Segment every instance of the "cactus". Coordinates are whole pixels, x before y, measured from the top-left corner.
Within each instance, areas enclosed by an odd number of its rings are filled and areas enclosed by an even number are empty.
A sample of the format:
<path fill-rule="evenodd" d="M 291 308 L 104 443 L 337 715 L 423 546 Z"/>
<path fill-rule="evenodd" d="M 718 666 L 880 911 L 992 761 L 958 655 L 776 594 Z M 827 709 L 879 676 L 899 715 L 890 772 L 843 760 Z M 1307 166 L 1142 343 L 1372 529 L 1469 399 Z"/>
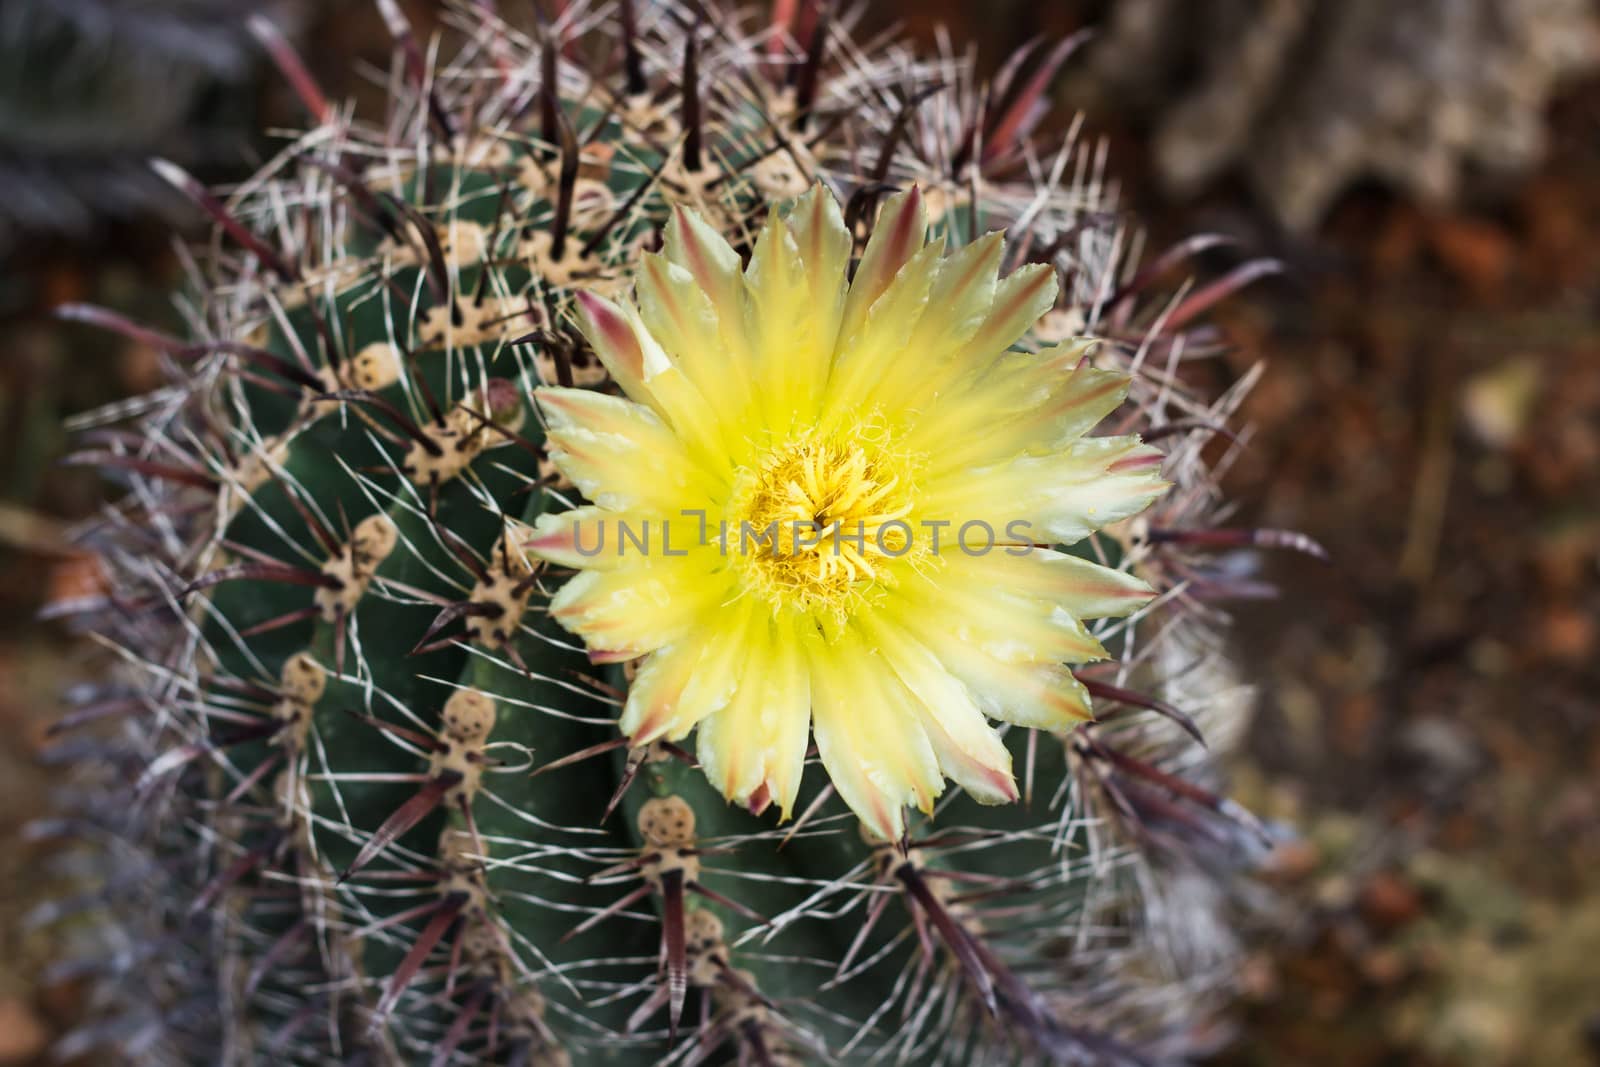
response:
<path fill-rule="evenodd" d="M 481 0 L 453 8 L 448 49 L 424 48 L 389 0 L 378 0 L 397 42 L 389 114 L 367 121 L 331 105 L 269 29 L 262 34 L 313 120 L 259 176 L 225 196 L 206 191 L 170 162 L 154 167 L 218 223 L 183 303 L 192 337 L 162 335 L 97 307 L 69 306 L 62 315 L 139 338 L 167 354 L 173 380 L 165 391 L 84 419 L 79 453 L 128 489 L 85 533 L 108 575 L 107 594 L 66 609 L 117 654 L 117 671 L 70 712 L 78 780 L 54 829 L 100 843 L 104 884 L 52 918 L 94 907 L 117 921 L 78 925 L 102 1009 L 63 1051 L 113 1044 L 130 1061 L 434 1063 L 1174 1062 L 1202 1049 L 1205 1017 L 1227 991 L 1234 876 L 1270 843 L 1269 831 L 1217 792 L 1215 759 L 1244 722 L 1249 694 L 1228 660 L 1215 600 L 1251 590 L 1217 552 L 1296 541 L 1284 534 L 1225 527 L 1207 459 L 1228 455 L 1225 422 L 1248 383 L 1204 401 L 1180 372 L 1219 343 L 1194 321 L 1264 265 L 1158 302 L 1154 287 L 1202 244 L 1191 242 L 1136 271 L 1093 145 L 1032 143 L 1046 87 L 1073 44 L 1015 57 L 992 86 L 978 83 L 969 59 L 854 42 L 825 6 L 778 4 L 770 18 L 656 5 L 578 8 L 524 37 Z M 860 663 L 827 673 L 842 617 L 937 572 L 939 560 L 828 563 L 768 544 L 762 567 L 811 630 L 804 653 L 775 651 L 766 677 L 810 674 L 811 689 L 772 684 L 738 721 L 728 692 L 749 672 L 747 640 L 716 641 L 725 614 L 766 610 L 701 581 L 598 585 L 601 562 L 574 555 L 575 516 L 624 515 L 629 490 L 685 501 L 674 452 L 739 440 L 737 411 L 699 394 L 734 374 L 750 336 L 798 361 L 816 347 L 816 320 L 838 315 L 902 339 L 873 415 L 926 387 L 945 399 L 1004 393 L 1010 406 L 964 409 L 938 455 L 1029 429 L 1012 451 L 1043 464 L 1037 486 L 999 468 L 970 480 L 974 490 L 1076 494 L 1038 551 L 1055 580 L 918 618 L 971 644 L 935 715 Z M 750 514 L 820 478 L 840 513 L 890 515 L 898 477 L 811 438 L 761 469 Z M 660 615 L 697 651 L 664 698 L 674 661 L 638 631 Z M 940 385 L 934 359 L 965 351 L 962 330 L 991 344 Z M 775 359 L 754 389 L 778 398 L 805 368 Z M 897 433 L 866 418 L 850 440 Z"/>

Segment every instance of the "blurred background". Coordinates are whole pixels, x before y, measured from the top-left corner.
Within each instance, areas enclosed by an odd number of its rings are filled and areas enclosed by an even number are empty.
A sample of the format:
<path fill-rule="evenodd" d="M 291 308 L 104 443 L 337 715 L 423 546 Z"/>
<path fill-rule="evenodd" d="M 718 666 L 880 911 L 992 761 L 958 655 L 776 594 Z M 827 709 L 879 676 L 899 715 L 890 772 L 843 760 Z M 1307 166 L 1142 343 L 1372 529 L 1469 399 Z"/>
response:
<path fill-rule="evenodd" d="M 1194 232 L 1225 234 L 1236 242 L 1199 266 L 1209 276 L 1252 254 L 1278 257 L 1286 270 L 1229 301 L 1217 317 L 1233 341 L 1220 381 L 1269 363 L 1244 412 L 1252 446 L 1227 479 L 1242 524 L 1301 530 L 1329 549 L 1332 564 L 1287 556 L 1266 563 L 1283 596 L 1237 605 L 1240 653 L 1263 691 L 1248 750 L 1233 771 L 1240 800 L 1303 830 L 1264 873 L 1284 899 L 1247 966 L 1224 1065 L 1495 1065 L 1600 1063 L 1600 245 L 1600 5 L 1594 0 L 872 0 L 857 12 L 868 29 L 899 23 L 919 39 L 972 42 L 990 70 L 1020 45 L 1095 28 L 1057 81 L 1062 114 L 1085 110 L 1087 135 L 1104 140 L 1127 207 L 1158 250 Z M 199 233 L 192 209 L 148 174 L 144 159 L 164 155 L 214 183 L 244 178 L 300 113 L 243 26 L 258 11 L 285 29 L 329 95 L 380 101 L 389 40 L 368 0 L 5 0 L 0 6 L 0 732 L 0 1067 L 37 1062 L 83 1007 L 73 983 L 50 973 L 52 946 L 25 918 L 53 890 L 22 827 L 46 811 L 52 779 L 46 730 L 61 691 L 95 654 L 31 620 L 41 604 L 86 588 L 94 572 L 66 546 L 66 526 L 92 511 L 100 489 L 93 473 L 60 466 L 64 416 L 156 386 L 156 358 L 129 341 L 56 328 L 46 311 L 64 300 L 92 300 L 159 324 L 176 324 L 169 296 L 182 277 L 171 235 Z M 404 4 L 419 28 L 438 20 L 435 3 Z"/>

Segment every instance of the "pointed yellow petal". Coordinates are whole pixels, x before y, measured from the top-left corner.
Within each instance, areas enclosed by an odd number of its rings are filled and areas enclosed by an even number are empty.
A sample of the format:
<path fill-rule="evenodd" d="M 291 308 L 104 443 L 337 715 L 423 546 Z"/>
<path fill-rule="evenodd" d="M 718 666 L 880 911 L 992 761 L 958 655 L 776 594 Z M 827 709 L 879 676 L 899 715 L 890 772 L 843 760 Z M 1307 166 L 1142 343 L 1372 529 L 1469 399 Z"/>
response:
<path fill-rule="evenodd" d="M 726 706 L 701 722 L 697 729 L 697 756 L 709 781 L 731 799 L 744 804 L 763 786 L 785 816 L 790 815 L 800 783 L 810 729 L 810 680 L 801 657 L 798 639 L 790 628 L 767 620 L 751 629 L 749 656 L 742 670 L 736 693 Z"/>
<path fill-rule="evenodd" d="M 824 322 L 836 321 L 842 313 L 849 259 L 853 243 L 836 200 L 820 185 L 813 185 L 809 191 L 796 201 L 787 219 L 788 228 L 793 237 L 817 305 L 817 312 Z M 825 336 L 832 336 L 838 331 L 836 326 L 819 331 Z"/>
<path fill-rule="evenodd" d="M 632 530 L 643 529 L 647 519 L 637 512 L 618 512 L 599 507 L 585 506 L 558 513 L 545 513 L 538 516 L 530 532 L 519 544 L 530 555 L 559 565 L 578 569 L 609 570 L 624 565 L 626 555 L 618 549 L 616 541 L 620 525 Z"/>
<path fill-rule="evenodd" d="M 682 739 L 701 721 L 725 708 L 738 688 L 741 669 L 751 646 L 748 636 L 755 616 L 748 599 L 730 609 L 699 616 L 699 625 L 673 644 L 654 653 L 635 676 L 619 726 L 635 746 L 662 739 L 673 741 Z"/>
<path fill-rule="evenodd" d="M 909 347 L 916 352 L 975 348 L 969 343 L 992 311 L 1004 246 L 1003 235 L 996 231 L 954 251 L 940 263 L 929 300 L 929 312 L 919 324 Z M 995 352 L 982 352 L 986 358 Z"/>
<path fill-rule="evenodd" d="M 1155 594 L 1148 584 L 1132 574 L 1050 549 L 1036 548 L 1024 556 L 1012 556 L 1000 551 L 963 562 L 979 580 L 995 587 L 1025 590 L 1043 600 L 1059 604 L 1079 619 L 1113 618 L 1126 616 L 1151 600 Z"/>
<path fill-rule="evenodd" d="M 717 408 L 708 403 L 682 369 L 675 365 L 632 306 L 618 304 L 581 290 L 577 295 L 581 310 L 580 328 L 609 372 L 632 400 L 653 410 L 681 440 L 684 449 L 710 470 L 726 470 L 728 457 L 721 438 L 723 429 Z"/>
<path fill-rule="evenodd" d="M 950 522 L 954 529 L 967 522 L 983 522 L 993 529 L 999 542 L 1074 543 L 1100 528 L 1138 513 L 1164 492 L 1168 485 L 1160 476 L 1161 453 L 1130 436 L 1082 439 L 1065 451 L 1043 456 L 1024 455 L 988 468 L 948 472 L 928 478 L 920 505 L 925 520 Z"/>
<path fill-rule="evenodd" d="M 706 295 L 722 329 L 729 332 L 724 336 L 732 339 L 743 327 L 745 314 L 742 277 L 743 266 L 737 251 L 697 213 L 677 207 L 673 212 L 664 234 L 664 254 L 669 261 L 687 271 L 697 287 Z"/>
<path fill-rule="evenodd" d="M 735 441 L 743 439 L 739 429 L 725 421 L 725 409 L 710 402 L 681 367 L 674 363 L 643 321 L 636 307 L 624 304 L 622 311 L 644 355 L 645 374 L 643 384 L 656 408 L 680 439 L 685 450 L 708 470 L 726 474 L 730 469 L 730 451 L 724 433 L 731 430 Z"/>
<path fill-rule="evenodd" d="M 1009 750 L 969 695 L 964 684 L 949 673 L 930 651 L 898 627 L 869 612 L 860 621 L 863 633 L 922 706 L 921 720 L 942 771 L 982 804 L 1008 803 L 1018 798 Z"/>
<path fill-rule="evenodd" d="M 1054 304 L 1059 288 L 1054 266 L 1046 264 L 1029 264 L 1018 269 L 998 283 L 990 311 L 969 342 L 973 350 L 989 353 L 1000 353 L 1016 343 Z"/>
<path fill-rule="evenodd" d="M 843 314 L 840 337 L 851 337 L 861 328 L 869 310 L 890 286 L 898 273 L 924 245 L 927 225 L 926 215 L 920 188 L 913 185 L 909 190 L 892 196 L 883 206 L 851 283 Z"/>
<path fill-rule="evenodd" d="M 551 600 L 550 613 L 564 628 L 583 637 L 591 650 L 639 656 L 676 641 L 700 625 L 706 613 L 726 594 L 725 584 L 693 561 L 626 554 L 618 567 L 608 570 L 584 570 L 566 583 Z"/>
<path fill-rule="evenodd" d="M 841 341 L 828 382 L 825 424 L 848 425 L 859 420 L 861 411 L 872 408 L 879 397 L 899 398 L 888 392 L 884 381 L 907 364 L 911 337 L 928 306 L 929 295 L 942 254 L 943 238 L 921 248 L 899 271 L 850 334 Z"/>
<path fill-rule="evenodd" d="M 1006 558 L 1004 548 L 970 556 L 957 547 L 944 558 L 944 564 L 936 573 L 911 575 L 896 590 L 896 597 L 882 610 L 900 620 L 912 615 L 947 620 L 944 625 L 952 635 L 1003 663 L 1085 663 L 1107 658 L 1104 649 L 1066 605 L 1040 597 L 1026 581 L 1034 567 L 1028 567 L 1026 557 L 1010 557 L 1022 567 L 1003 569 L 999 560 Z"/>
<path fill-rule="evenodd" d="M 1004 243 L 1001 234 L 991 234 L 957 250 L 939 261 L 926 307 L 904 349 L 911 357 L 888 362 L 879 396 L 919 414 L 949 395 L 957 382 L 988 379 L 984 372 L 992 365 L 998 353 L 972 344 L 972 337 L 991 312 Z"/>
<path fill-rule="evenodd" d="M 799 426 L 813 423 L 832 360 L 838 319 L 827 306 L 820 306 L 796 241 L 786 222 L 774 211 L 759 236 L 744 280 L 753 318 L 765 424 L 781 438 Z"/>
<path fill-rule="evenodd" d="M 952 384 L 939 403 L 927 407 L 905 437 L 907 446 L 932 453 L 928 477 L 937 477 L 948 471 L 989 465 L 1019 454 L 1056 452 L 1067 447 L 1094 427 L 1121 403 L 1129 386 L 1125 376 L 1083 365 L 1089 346 L 1080 342 L 1067 342 L 1035 354 L 1009 353 L 995 364 Z"/>
<path fill-rule="evenodd" d="M 621 731 L 634 746 L 644 745 L 673 733 L 683 736 L 702 718 L 717 709 L 712 707 L 701 709 L 686 705 L 682 698 L 700 658 L 702 646 L 690 636 L 675 644 L 656 650 L 643 662 L 630 685 L 619 725 Z"/>
<path fill-rule="evenodd" d="M 953 675 L 964 683 L 970 696 L 986 716 L 1018 725 L 1060 733 L 1092 717 L 1089 695 L 1065 666 L 1032 662 L 1003 662 L 941 626 L 909 616 L 901 616 L 897 621 L 916 636 Z"/>
<path fill-rule="evenodd" d="M 974 610 L 983 600 L 1005 601 L 999 611 L 1026 616 L 1041 610 L 1057 622 L 1055 611 L 1064 611 L 1075 619 L 1106 619 L 1123 616 L 1147 604 L 1156 592 L 1132 574 L 1049 549 L 997 549 L 977 555 L 967 555 L 959 550 L 946 558 L 946 571 L 912 591 L 915 595 L 948 595 L 972 601 Z M 1067 662 L 1086 662 L 1104 655 L 1098 642 L 1089 637 L 1094 654 L 1080 657 L 1060 656 Z"/>
<path fill-rule="evenodd" d="M 700 393 L 719 410 L 733 415 L 745 410 L 749 403 L 751 366 L 741 307 L 728 312 L 732 322 L 724 323 L 715 306 L 687 268 L 660 254 L 643 255 L 636 282 L 640 317 L 676 367 L 680 368 Z"/>
<path fill-rule="evenodd" d="M 627 318 L 615 303 L 594 293 L 580 290 L 575 296 L 581 313 L 578 317 L 579 328 L 611 376 L 622 388 L 628 397 L 641 404 L 656 406 L 649 392 L 644 386 L 644 380 L 651 374 L 659 371 L 661 367 L 647 368 L 645 352 Z"/>
<path fill-rule="evenodd" d="M 936 756 L 920 722 L 919 708 L 909 692 L 862 647 L 859 636 L 847 630 L 829 645 L 814 637 L 807 644 L 813 699 L 813 730 L 820 757 L 836 790 L 869 830 L 884 840 L 894 841 L 904 834 L 904 807 L 911 804 L 927 812 L 944 785 Z"/>
<path fill-rule="evenodd" d="M 595 432 L 627 436 L 647 446 L 675 445 L 675 438 L 670 429 L 650 408 L 627 399 L 586 389 L 542 387 L 534 390 L 534 396 L 546 418 L 547 427 L 557 430 L 577 428 Z M 681 454 L 681 447 L 673 449 Z"/>
<path fill-rule="evenodd" d="M 1045 404 L 1041 405 L 1035 416 L 1044 429 L 1036 447 L 1050 448 L 1061 447 L 1086 434 L 1120 405 L 1127 395 L 1130 385 L 1129 379 L 1120 373 L 1085 366 L 1077 366 Z M 1072 357 L 1082 354 L 1087 346 L 1072 341 L 1058 347 L 1062 354 Z M 1050 359 L 1044 352 L 1041 357 Z"/>
<path fill-rule="evenodd" d="M 712 483 L 697 463 L 691 460 L 678 436 L 650 409 L 623 398 L 577 389 L 537 389 L 534 394 L 547 421 L 547 441 L 552 462 L 593 502 L 612 509 L 636 508 L 648 513 L 674 515 L 684 507 L 684 501 L 703 498 Z"/>

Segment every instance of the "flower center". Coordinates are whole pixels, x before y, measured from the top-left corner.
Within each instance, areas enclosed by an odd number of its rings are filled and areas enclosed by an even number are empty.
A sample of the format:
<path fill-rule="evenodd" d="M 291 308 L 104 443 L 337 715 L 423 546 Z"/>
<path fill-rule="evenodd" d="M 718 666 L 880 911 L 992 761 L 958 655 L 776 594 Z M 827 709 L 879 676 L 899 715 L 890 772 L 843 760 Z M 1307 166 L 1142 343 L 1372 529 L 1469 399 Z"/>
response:
<path fill-rule="evenodd" d="M 880 447 L 881 441 L 854 437 L 840 441 L 802 438 L 769 452 L 756 468 L 742 472 L 730 512 L 730 551 L 744 562 L 750 587 L 768 598 L 775 607 L 790 606 L 843 618 L 867 591 L 883 580 L 886 564 L 918 553 L 909 516 L 912 507 L 908 463 Z"/>

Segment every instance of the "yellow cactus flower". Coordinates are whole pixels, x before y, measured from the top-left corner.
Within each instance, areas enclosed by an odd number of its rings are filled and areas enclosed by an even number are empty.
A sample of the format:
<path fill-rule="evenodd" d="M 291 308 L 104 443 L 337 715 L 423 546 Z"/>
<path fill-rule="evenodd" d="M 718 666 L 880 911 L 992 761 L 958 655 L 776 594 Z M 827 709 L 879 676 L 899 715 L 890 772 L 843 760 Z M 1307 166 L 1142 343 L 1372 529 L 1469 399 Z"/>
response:
<path fill-rule="evenodd" d="M 887 201 L 852 279 L 852 240 L 833 196 L 818 186 L 765 223 L 748 265 L 702 218 L 682 210 L 669 221 L 663 253 L 641 257 L 634 304 L 581 295 L 585 334 L 625 396 L 558 387 L 537 390 L 553 462 L 594 503 L 541 518 L 525 546 L 533 555 L 580 570 L 553 598 L 551 613 L 603 662 L 644 657 L 619 722 L 633 745 L 697 734 L 697 758 L 723 795 L 758 808 L 774 801 L 788 814 L 798 790 L 810 735 L 836 790 L 874 834 L 899 838 L 908 803 L 927 811 L 949 777 L 983 803 L 1017 799 L 1009 752 L 989 719 L 1060 732 L 1089 715 L 1087 695 L 1066 666 L 1106 655 L 1081 620 L 1128 613 L 1151 595 L 1137 578 L 1051 550 L 1138 512 L 1163 491 L 1159 453 L 1132 436 L 1084 436 L 1124 398 L 1126 379 L 1088 366 L 1082 341 L 1027 354 L 1011 348 L 1055 302 L 1054 270 L 1028 265 L 1001 279 L 1002 237 L 993 233 L 946 255 L 942 238 L 929 242 L 922 198 L 915 188 Z"/>

